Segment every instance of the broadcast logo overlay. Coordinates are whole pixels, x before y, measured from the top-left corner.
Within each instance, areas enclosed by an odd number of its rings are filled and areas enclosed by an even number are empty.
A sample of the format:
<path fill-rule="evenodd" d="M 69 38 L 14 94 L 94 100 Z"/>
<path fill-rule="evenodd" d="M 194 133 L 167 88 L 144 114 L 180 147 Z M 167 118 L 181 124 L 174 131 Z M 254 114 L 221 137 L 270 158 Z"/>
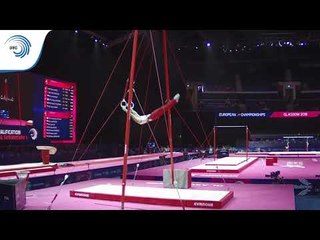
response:
<path fill-rule="evenodd" d="M 46 37 L 50 30 L 0 30 L 0 72 L 26 71 L 32 68 L 36 65 L 40 58 L 44 43 Z"/>

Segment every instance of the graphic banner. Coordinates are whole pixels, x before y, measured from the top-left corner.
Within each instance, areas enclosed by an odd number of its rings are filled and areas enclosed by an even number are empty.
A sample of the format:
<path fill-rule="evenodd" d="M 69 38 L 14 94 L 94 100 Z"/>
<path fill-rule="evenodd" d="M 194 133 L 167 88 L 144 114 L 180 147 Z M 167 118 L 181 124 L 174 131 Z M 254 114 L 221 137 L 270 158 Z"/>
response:
<path fill-rule="evenodd" d="M 315 118 L 320 116 L 320 111 L 301 111 L 283 112 L 278 111 L 274 112 L 221 112 L 217 113 L 218 117 L 223 118 Z"/>

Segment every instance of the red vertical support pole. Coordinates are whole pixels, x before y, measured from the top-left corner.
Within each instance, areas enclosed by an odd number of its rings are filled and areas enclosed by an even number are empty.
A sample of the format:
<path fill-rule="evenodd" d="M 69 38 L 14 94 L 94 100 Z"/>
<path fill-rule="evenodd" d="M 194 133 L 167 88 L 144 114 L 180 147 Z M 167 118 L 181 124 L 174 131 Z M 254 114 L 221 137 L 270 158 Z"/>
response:
<path fill-rule="evenodd" d="M 134 30 L 133 46 L 132 53 L 131 67 L 130 74 L 129 86 L 128 103 L 128 109 L 126 119 L 125 143 L 124 146 L 124 160 L 123 164 L 122 183 L 122 187 L 121 206 L 122 211 L 124 208 L 125 191 L 127 172 L 127 163 L 129 148 L 130 128 L 130 120 L 131 104 L 133 96 L 133 82 L 135 74 L 136 53 L 137 51 L 138 31 L 139 30 Z"/>
<path fill-rule="evenodd" d="M 4 84 L 4 88 L 3 93 L 4 97 L 10 98 L 9 97 L 9 90 L 8 83 L 7 79 L 5 79 Z"/>
<path fill-rule="evenodd" d="M 17 83 L 18 99 L 18 109 L 19 119 L 22 119 L 21 112 L 21 104 L 20 89 L 20 75 L 21 74 L 17 73 Z"/>
<path fill-rule="evenodd" d="M 248 126 L 246 126 L 246 160 L 248 160 L 248 146 L 249 142 L 248 144 L 249 138 L 248 139 L 249 132 L 248 134 L 249 130 L 248 132 Z"/>
<path fill-rule="evenodd" d="M 214 150 L 213 148 L 214 162 L 216 159 L 216 129 L 214 126 L 213 133 L 213 142 Z"/>
<path fill-rule="evenodd" d="M 167 46 L 167 34 L 166 30 L 162 30 L 163 49 L 164 64 L 165 72 L 166 94 L 167 101 L 171 100 L 170 99 L 170 94 L 169 75 L 168 65 Z M 173 185 L 174 183 L 174 168 L 173 153 L 173 149 L 172 130 L 171 111 L 170 109 L 167 113 L 168 125 L 168 133 L 170 152 L 171 171 L 172 177 L 171 175 L 172 183 Z"/>

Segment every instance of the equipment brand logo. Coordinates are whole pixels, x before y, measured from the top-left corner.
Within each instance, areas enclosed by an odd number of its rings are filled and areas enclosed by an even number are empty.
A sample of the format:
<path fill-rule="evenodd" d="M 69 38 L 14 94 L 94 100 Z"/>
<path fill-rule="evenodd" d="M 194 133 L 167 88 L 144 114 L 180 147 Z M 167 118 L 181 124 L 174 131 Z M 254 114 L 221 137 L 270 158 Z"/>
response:
<path fill-rule="evenodd" d="M 74 194 L 75 196 L 89 198 L 90 197 L 89 194 L 76 192 Z"/>
<path fill-rule="evenodd" d="M 199 202 L 194 202 L 194 206 L 205 207 L 213 207 L 213 203 Z"/>
<path fill-rule="evenodd" d="M 27 55 L 29 55 L 31 44 L 29 40 L 25 37 L 21 35 L 13 35 L 15 36 L 11 36 L 5 43 L 6 45 L 10 45 L 8 47 L 10 51 L 12 51 L 15 56 L 16 57 L 23 58 Z"/>

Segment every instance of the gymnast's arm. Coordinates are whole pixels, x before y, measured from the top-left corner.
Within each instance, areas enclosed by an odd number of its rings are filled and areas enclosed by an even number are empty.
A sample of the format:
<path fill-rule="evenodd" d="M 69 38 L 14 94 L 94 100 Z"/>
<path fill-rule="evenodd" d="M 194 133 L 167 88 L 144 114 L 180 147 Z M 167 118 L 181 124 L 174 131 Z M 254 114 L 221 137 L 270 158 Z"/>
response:
<path fill-rule="evenodd" d="M 148 119 L 150 115 L 151 114 L 145 115 L 140 116 L 132 107 L 130 110 L 130 116 L 133 120 L 134 121 L 139 124 L 141 125 L 145 124 L 149 121 Z M 121 104 L 121 106 L 122 110 L 126 112 L 127 114 L 127 105 L 125 100 L 123 100 Z"/>

